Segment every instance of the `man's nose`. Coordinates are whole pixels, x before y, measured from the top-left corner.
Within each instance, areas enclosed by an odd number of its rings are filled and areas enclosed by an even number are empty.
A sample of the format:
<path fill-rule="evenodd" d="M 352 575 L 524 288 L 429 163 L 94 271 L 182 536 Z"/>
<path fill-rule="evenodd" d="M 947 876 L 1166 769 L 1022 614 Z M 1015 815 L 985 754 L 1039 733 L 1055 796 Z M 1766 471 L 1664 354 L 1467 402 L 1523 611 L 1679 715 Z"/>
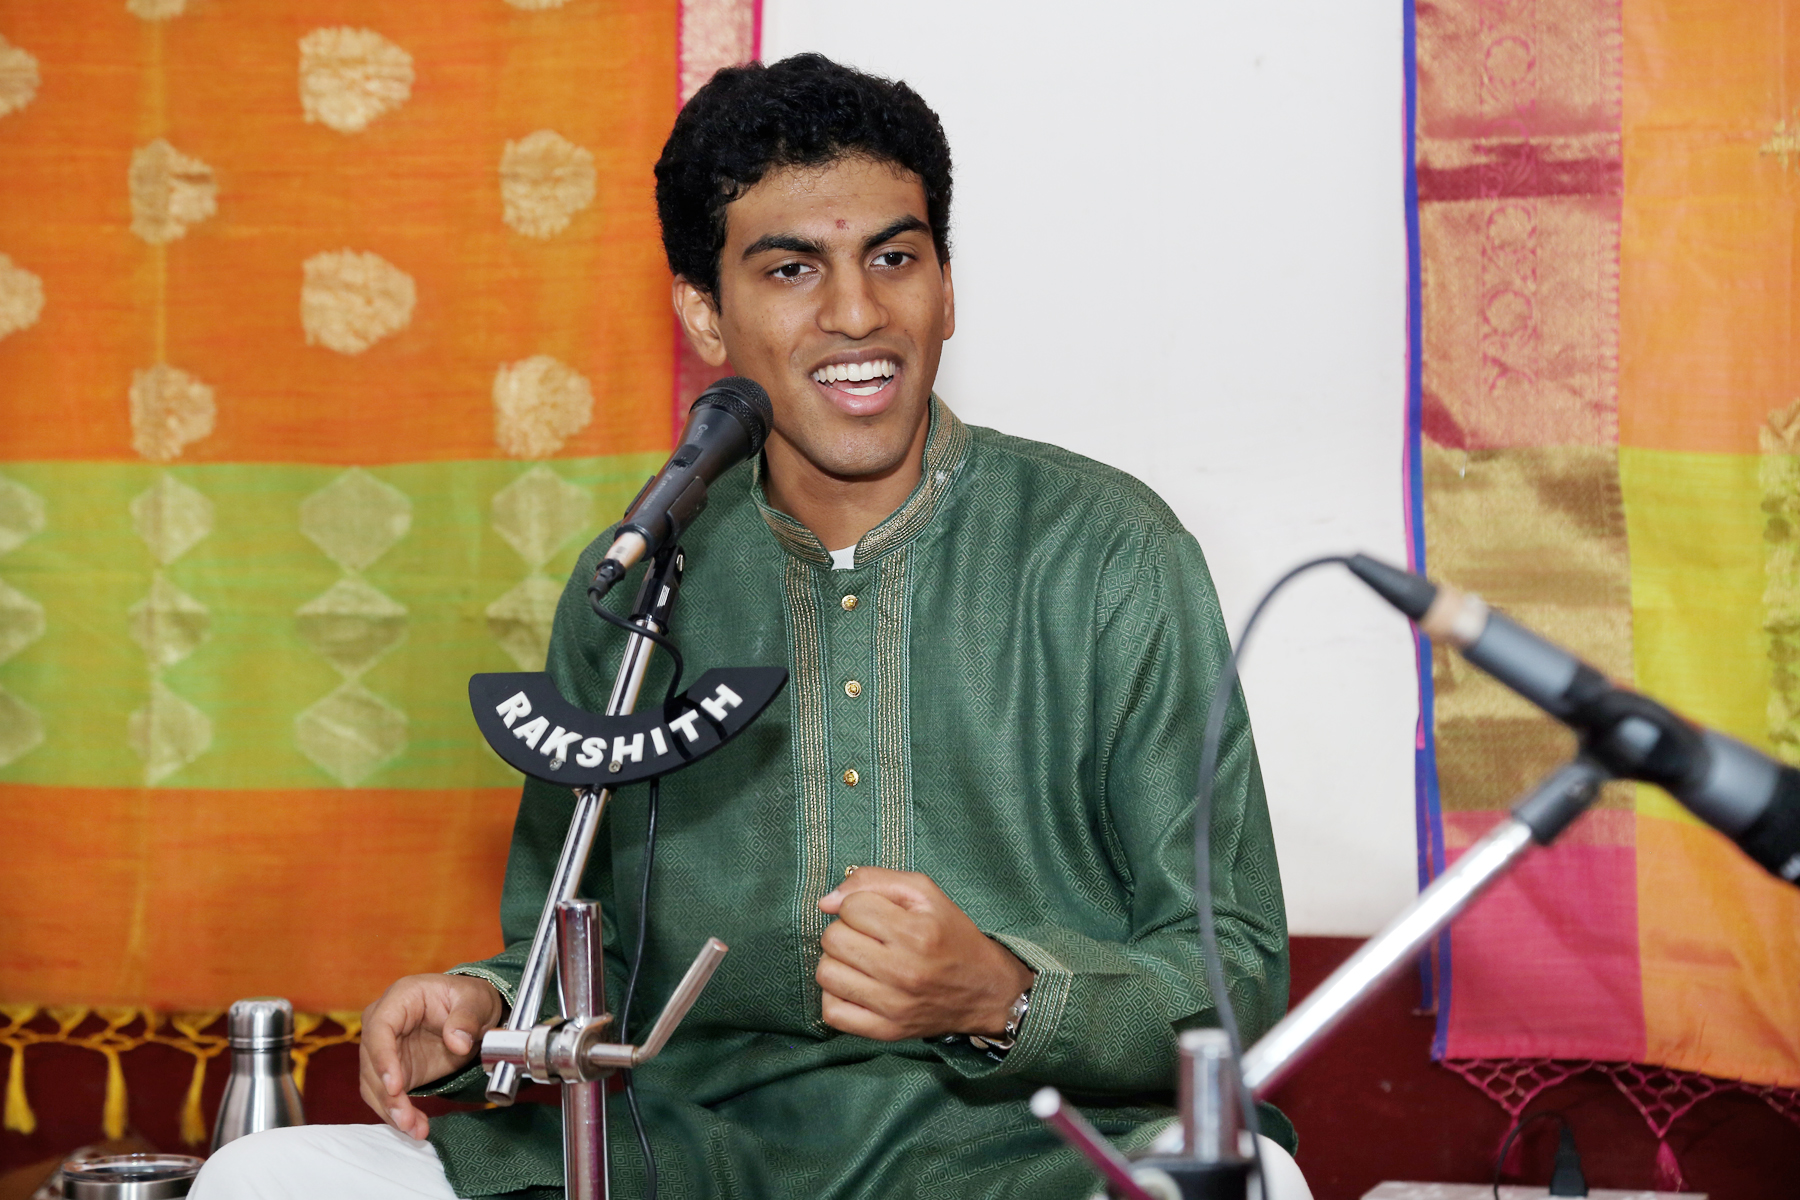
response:
<path fill-rule="evenodd" d="M 884 326 L 888 319 L 886 310 L 877 297 L 866 274 L 860 270 L 840 271 L 832 271 L 828 277 L 819 319 L 822 330 L 856 340 L 866 338 Z"/>

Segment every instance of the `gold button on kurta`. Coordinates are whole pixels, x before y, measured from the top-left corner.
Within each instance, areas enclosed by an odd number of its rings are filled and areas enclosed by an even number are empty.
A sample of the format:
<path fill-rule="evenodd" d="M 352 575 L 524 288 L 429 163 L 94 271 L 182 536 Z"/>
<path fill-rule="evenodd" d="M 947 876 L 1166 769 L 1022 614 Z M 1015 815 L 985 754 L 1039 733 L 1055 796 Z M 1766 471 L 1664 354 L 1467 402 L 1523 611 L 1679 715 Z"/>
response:
<path fill-rule="evenodd" d="M 862 684 L 858 681 L 853 679 L 846 682 L 844 686 L 845 693 L 851 698 L 855 698 L 860 696 L 862 692 Z"/>
<path fill-rule="evenodd" d="M 852 787 L 856 786 L 860 778 L 858 772 L 853 768 L 844 770 L 842 778 L 844 785 Z"/>
<path fill-rule="evenodd" d="M 858 604 L 858 599 L 856 595 L 852 594 L 848 594 L 843 597 L 841 601 L 842 608 L 847 611 L 854 610 Z"/>

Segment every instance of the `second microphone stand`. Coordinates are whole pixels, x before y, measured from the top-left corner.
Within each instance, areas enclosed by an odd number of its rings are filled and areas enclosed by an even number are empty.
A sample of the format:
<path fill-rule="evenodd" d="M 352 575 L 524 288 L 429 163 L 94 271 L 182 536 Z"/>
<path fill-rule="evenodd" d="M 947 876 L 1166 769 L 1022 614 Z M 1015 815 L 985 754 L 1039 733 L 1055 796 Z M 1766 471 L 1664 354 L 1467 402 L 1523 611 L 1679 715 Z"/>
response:
<path fill-rule="evenodd" d="M 1548 846 L 1591 805 L 1613 772 L 1583 753 L 1557 769 L 1515 803 L 1508 817 L 1474 843 L 1381 932 L 1377 933 L 1242 1056 L 1242 1083 L 1258 1098 L 1268 1095 L 1351 1011 L 1407 963 L 1535 845 Z M 1241 1090 L 1222 1030 L 1190 1030 L 1180 1036 L 1180 1120 L 1163 1155 L 1134 1162 L 1127 1160 L 1051 1088 L 1042 1089 L 1032 1100 L 1033 1111 L 1088 1160 L 1107 1182 L 1110 1194 L 1128 1200 L 1242 1200 L 1247 1195 L 1250 1149 L 1237 1145 Z"/>

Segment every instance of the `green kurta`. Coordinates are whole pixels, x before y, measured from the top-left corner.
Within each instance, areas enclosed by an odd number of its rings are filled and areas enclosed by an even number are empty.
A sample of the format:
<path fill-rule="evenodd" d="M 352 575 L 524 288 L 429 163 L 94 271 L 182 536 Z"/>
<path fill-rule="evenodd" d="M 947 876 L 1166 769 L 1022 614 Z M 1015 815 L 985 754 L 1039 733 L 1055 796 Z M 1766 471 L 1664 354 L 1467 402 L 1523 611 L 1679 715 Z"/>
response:
<path fill-rule="evenodd" d="M 632 1028 L 640 1037 L 706 937 L 720 936 L 732 950 L 669 1046 L 636 1076 L 665 1197 L 1082 1197 L 1095 1191 L 1096 1177 L 1027 1112 L 1026 1097 L 1047 1082 L 1073 1095 L 1096 1125 L 1128 1147 L 1146 1144 L 1169 1116 L 1177 1030 L 1217 1022 L 1198 953 L 1192 897 L 1192 797 L 1207 699 L 1229 646 L 1201 549 L 1153 492 L 1124 474 L 1059 449 L 965 426 L 935 399 L 921 483 L 905 505 L 858 542 L 853 570 L 837 571 L 812 533 L 769 507 L 751 470 L 727 476 L 685 541 L 689 567 L 673 630 L 694 678 L 709 666 L 788 665 L 789 689 L 734 744 L 664 781 L 648 943 Z M 826 920 L 814 905 L 854 864 L 919 871 L 1039 974 L 1021 1037 L 1001 1063 L 963 1044 L 870 1041 L 825 1027 L 814 973 Z M 1252 1040 L 1285 1010 L 1287 983 L 1285 918 L 1269 818 L 1242 698 L 1229 714 L 1213 828 L 1213 867 L 1224 963 L 1245 1037 Z M 432 1136 L 459 1196 L 561 1187 L 560 1110 L 524 1104 L 434 1119 Z M 567 791 L 533 782 L 525 787 L 502 900 L 503 954 L 457 970 L 489 979 L 511 999 L 573 806 Z M 635 930 L 646 788 L 637 785 L 612 799 L 581 893 L 604 902 L 609 1000 L 623 997 L 619 930 Z M 606 537 L 582 555 L 558 611 L 547 667 L 569 700 L 603 712 L 623 637 L 588 611 L 585 590 Z M 616 1195 L 639 1195 L 644 1171 L 621 1098 L 610 1110 Z M 479 1099 L 480 1073 L 472 1069 L 433 1090 Z M 657 655 L 643 696 L 660 699 L 670 664 Z M 611 595 L 622 611 L 636 592 L 632 582 Z"/>

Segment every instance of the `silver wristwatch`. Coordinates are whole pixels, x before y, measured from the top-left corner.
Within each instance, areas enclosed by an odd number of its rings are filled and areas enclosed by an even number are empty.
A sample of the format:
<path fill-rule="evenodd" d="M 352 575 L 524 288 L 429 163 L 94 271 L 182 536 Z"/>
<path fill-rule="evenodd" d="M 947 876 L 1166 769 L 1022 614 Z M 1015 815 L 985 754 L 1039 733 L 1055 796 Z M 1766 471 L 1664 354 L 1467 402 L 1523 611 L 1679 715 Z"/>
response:
<path fill-rule="evenodd" d="M 968 1034 L 968 1040 L 975 1048 L 985 1051 L 992 1057 L 1000 1057 L 1012 1049 L 1016 1042 L 1020 1028 L 1029 1010 L 1032 988 L 1027 988 L 1012 1003 L 1007 1020 L 999 1037 Z"/>

